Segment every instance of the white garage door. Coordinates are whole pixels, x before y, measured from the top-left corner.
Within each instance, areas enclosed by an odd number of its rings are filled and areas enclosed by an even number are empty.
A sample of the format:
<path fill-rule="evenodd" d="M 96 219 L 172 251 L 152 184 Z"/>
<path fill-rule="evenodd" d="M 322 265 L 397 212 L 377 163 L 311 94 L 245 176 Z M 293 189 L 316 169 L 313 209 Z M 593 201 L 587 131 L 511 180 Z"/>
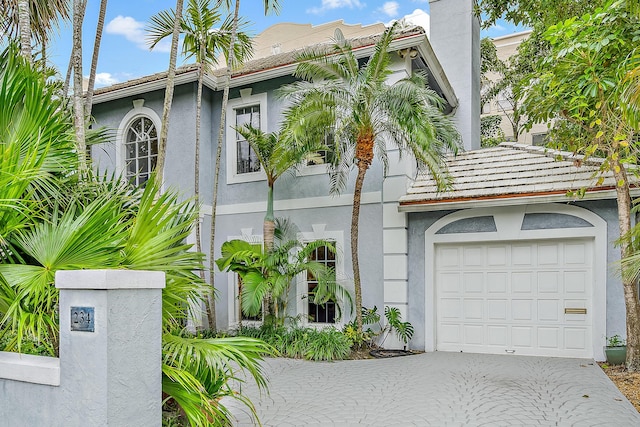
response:
<path fill-rule="evenodd" d="M 593 240 L 574 240 L 514 242 L 483 244 L 442 244 L 436 246 L 436 279 L 437 319 L 436 342 L 437 350 L 486 353 L 572 357 L 592 357 L 591 314 Z"/>

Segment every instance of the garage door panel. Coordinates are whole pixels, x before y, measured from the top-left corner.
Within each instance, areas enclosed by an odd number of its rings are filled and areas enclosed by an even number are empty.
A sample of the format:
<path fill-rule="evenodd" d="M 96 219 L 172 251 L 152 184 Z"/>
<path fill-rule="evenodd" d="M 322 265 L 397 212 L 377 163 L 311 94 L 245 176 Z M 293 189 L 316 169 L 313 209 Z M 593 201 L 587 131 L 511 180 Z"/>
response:
<path fill-rule="evenodd" d="M 487 319 L 491 321 L 506 321 L 508 318 L 508 307 L 509 301 L 506 299 L 488 299 L 486 304 L 487 306 Z"/>
<path fill-rule="evenodd" d="M 462 283 L 461 274 L 456 272 L 452 273 L 445 272 L 437 274 L 437 278 L 440 287 L 439 291 L 443 294 L 452 293 L 458 295 L 462 290 Z"/>
<path fill-rule="evenodd" d="M 481 272 L 466 272 L 468 273 L 463 273 L 462 278 L 463 286 L 464 290 L 467 294 L 472 293 L 484 293 L 484 274 Z"/>
<path fill-rule="evenodd" d="M 587 290 L 587 275 L 585 271 L 569 271 L 564 273 L 564 289 L 566 293 L 571 294 L 571 293 L 584 294 Z"/>
<path fill-rule="evenodd" d="M 540 327 L 537 329 L 538 341 L 538 347 L 545 349 L 552 349 L 556 350 L 560 348 L 560 329 L 557 327 Z"/>
<path fill-rule="evenodd" d="M 487 282 L 486 284 L 487 292 L 491 294 L 503 294 L 508 292 L 507 284 L 508 282 L 508 273 L 504 272 L 488 272 L 486 278 L 487 276 Z"/>
<path fill-rule="evenodd" d="M 537 312 L 538 316 L 538 320 L 542 323 L 543 322 L 558 322 L 561 318 L 560 314 L 561 306 L 559 300 L 555 299 L 556 300 L 538 300 L 537 303 L 538 310 Z"/>
<path fill-rule="evenodd" d="M 560 271 L 543 271 L 537 273 L 537 287 L 538 293 L 561 293 L 560 284 Z"/>
<path fill-rule="evenodd" d="M 511 289 L 513 293 L 533 293 L 533 282 L 534 271 L 522 271 L 520 272 L 513 272 L 511 275 L 512 280 L 511 283 Z"/>
<path fill-rule="evenodd" d="M 507 243 L 437 245 L 436 250 L 436 346 L 438 350 L 488 353 L 576 357 L 592 357 L 591 309 L 593 241 L 585 239 Z"/>
<path fill-rule="evenodd" d="M 463 304 L 464 312 L 464 319 L 468 321 L 480 321 L 484 320 L 483 311 L 484 313 L 484 300 L 480 299 L 465 299 Z"/>

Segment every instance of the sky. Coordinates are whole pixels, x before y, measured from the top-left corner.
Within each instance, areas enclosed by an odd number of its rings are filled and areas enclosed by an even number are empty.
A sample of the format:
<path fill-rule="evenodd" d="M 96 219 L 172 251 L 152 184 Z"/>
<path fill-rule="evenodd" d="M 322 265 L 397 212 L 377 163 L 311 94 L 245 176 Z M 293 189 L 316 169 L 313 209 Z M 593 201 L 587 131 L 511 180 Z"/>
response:
<path fill-rule="evenodd" d="M 145 27 L 151 16 L 161 11 L 175 7 L 175 0 L 109 0 L 107 9 L 96 78 L 96 87 L 105 86 L 166 70 L 168 66 L 170 38 L 150 52 L 145 42 Z M 381 22 L 386 24 L 409 15 L 409 20 L 416 24 L 424 26 L 428 25 L 429 0 L 400 0 L 396 1 L 372 0 L 280 0 L 280 14 L 264 16 L 263 0 L 242 0 L 240 14 L 251 22 L 247 30 L 251 35 L 256 35 L 273 24 L 284 22 L 320 24 L 342 19 L 347 24 L 370 24 Z M 63 25 L 48 51 L 49 59 L 61 73 L 66 72 L 71 48 L 71 25 Z M 100 0 L 89 0 L 83 28 L 83 72 L 88 75 Z M 501 21 L 491 28 L 482 31 L 482 36 L 496 37 L 524 30 Z M 184 59 L 179 58 L 178 65 L 185 64 Z"/>

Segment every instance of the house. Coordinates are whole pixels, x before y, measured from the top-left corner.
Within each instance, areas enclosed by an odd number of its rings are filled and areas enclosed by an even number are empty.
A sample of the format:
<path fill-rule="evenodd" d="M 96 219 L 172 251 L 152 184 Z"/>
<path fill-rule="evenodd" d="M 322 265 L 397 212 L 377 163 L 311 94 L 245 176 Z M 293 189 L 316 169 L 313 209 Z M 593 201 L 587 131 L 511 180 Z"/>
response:
<path fill-rule="evenodd" d="M 360 221 L 360 261 L 364 306 L 396 306 L 416 329 L 411 345 L 415 349 L 602 358 L 606 335 L 624 334 L 624 306 L 621 283 L 611 266 L 620 258 L 614 243 L 618 237 L 615 195 L 608 180 L 581 200 L 569 200 L 564 193 L 589 183 L 594 166 L 580 166 L 566 154 L 562 163 L 543 150 L 514 144 L 479 150 L 480 88 L 479 63 L 479 23 L 473 15 L 473 0 L 431 0 L 431 28 L 429 40 L 421 28 L 404 29 L 393 42 L 393 80 L 419 69 L 427 71 L 431 87 L 444 98 L 462 136 L 466 152 L 447 160 L 455 183 L 451 191 L 438 194 L 427 176 L 417 176 L 414 163 L 391 150 L 389 173 L 384 177 L 382 165 L 375 161 L 364 181 Z M 226 128 L 216 222 L 216 255 L 223 241 L 238 238 L 260 241 L 266 203 L 266 185 L 262 173 L 231 126 L 247 120 L 270 132 L 277 129 L 284 103 L 274 95 L 278 88 L 293 81 L 294 53 L 270 41 L 271 54 L 256 58 L 234 73 L 226 113 Z M 100 169 L 126 172 L 134 184 L 144 182 L 155 162 L 166 75 L 161 73 L 99 90 L 95 94 L 93 112 L 98 124 L 114 129 L 114 140 L 92 148 L 93 163 Z M 275 212 L 296 222 L 304 240 L 329 239 L 335 242 L 340 256 L 317 253 L 317 259 L 331 266 L 348 282 L 351 260 L 348 244 L 352 194 L 330 195 L 325 165 L 309 165 L 294 176 L 284 176 L 275 185 Z M 196 68 L 187 66 L 178 69 L 168 140 L 165 186 L 177 188 L 185 198 L 193 194 Z M 204 78 L 200 180 L 204 253 L 208 253 L 214 159 L 222 96 L 221 69 Z M 216 274 L 218 324 L 223 328 L 235 326 L 240 318 L 237 277 L 229 272 Z M 320 325 L 344 323 L 347 319 L 337 319 L 331 306 L 312 306 L 305 297 L 312 283 L 300 277 L 291 295 L 290 312 Z M 362 59 L 370 55 L 376 40 L 372 34 L 351 39 L 355 54 Z"/>
<path fill-rule="evenodd" d="M 511 141 L 516 141 L 520 143 L 534 145 L 542 145 L 546 144 L 546 138 L 548 131 L 548 127 L 546 123 L 535 123 L 530 130 L 522 130 L 516 138 L 514 136 L 513 126 L 511 121 L 514 107 L 509 93 L 501 92 L 493 99 L 482 106 L 482 117 L 493 116 L 501 116 L 500 127 L 506 140 Z M 491 39 L 496 49 L 496 53 L 499 60 L 506 61 L 517 52 L 517 50 L 521 43 L 529 37 L 532 31 L 528 30 L 516 33 L 509 34 Z M 500 78 L 496 73 L 490 72 L 486 77 L 491 81 L 495 81 Z"/>

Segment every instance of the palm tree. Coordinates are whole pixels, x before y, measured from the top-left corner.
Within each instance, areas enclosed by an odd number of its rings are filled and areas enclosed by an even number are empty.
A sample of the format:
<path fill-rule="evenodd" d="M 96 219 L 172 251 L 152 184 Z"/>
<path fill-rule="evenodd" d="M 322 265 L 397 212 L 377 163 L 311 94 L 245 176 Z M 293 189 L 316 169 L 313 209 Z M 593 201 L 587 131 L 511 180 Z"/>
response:
<path fill-rule="evenodd" d="M 277 219 L 274 243 L 269 250 L 264 245 L 250 243 L 243 240 L 232 240 L 222 244 L 222 255 L 216 262 L 221 271 L 231 271 L 237 273 L 242 280 L 240 306 L 243 313 L 250 316 L 259 315 L 262 308 L 266 305 L 269 313 L 265 320 L 282 325 L 286 316 L 290 288 L 296 277 L 301 274 L 310 274 L 319 281 L 314 290 L 311 301 L 316 304 L 324 304 L 330 301 L 338 301 L 351 307 L 351 296 L 345 288 L 336 281 L 335 271 L 323 264 L 313 260 L 312 254 L 318 249 L 323 247 L 335 254 L 336 250 L 333 242 L 321 240 L 306 243 L 297 239 L 298 228 L 287 220 Z M 337 304 L 338 310 L 342 306 Z"/>
<path fill-rule="evenodd" d="M 246 125 L 235 130 L 250 144 L 267 178 L 268 191 L 267 196 L 267 209 L 263 226 L 263 237 L 265 250 L 270 251 L 273 247 L 274 242 L 275 220 L 273 205 L 273 191 L 276 180 L 286 172 L 306 161 L 312 160 L 318 162 L 322 161 L 319 157 L 318 151 L 328 148 L 317 139 L 308 139 L 302 142 L 296 142 L 287 138 L 283 132 L 267 133 L 250 125 Z"/>
<path fill-rule="evenodd" d="M 194 177 L 194 186 L 195 204 L 199 205 L 200 165 L 200 143 L 203 79 L 205 73 L 210 71 L 215 65 L 217 54 L 222 51 L 226 55 L 230 50 L 231 19 L 225 20 L 219 28 L 214 28 L 220 24 L 221 17 L 217 10 L 210 8 L 210 0 L 189 0 L 180 25 L 180 33 L 184 35 L 183 48 L 183 55 L 187 58 L 195 57 L 198 68 L 198 82 L 196 104 L 196 127 Z M 151 50 L 162 40 L 172 34 L 175 17 L 172 10 L 168 10 L 153 16 L 148 30 L 150 46 Z M 238 37 L 241 42 L 234 45 L 236 60 L 240 62 L 250 54 L 251 48 L 250 38 L 245 33 L 239 33 Z M 201 252 L 201 232 L 200 223 L 198 222 L 195 229 L 196 239 L 196 251 Z M 215 329 L 215 324 L 209 315 L 210 329 Z M 212 298 L 208 302 L 208 306 L 212 306 Z M 208 309 L 208 314 L 212 311 Z"/>
<path fill-rule="evenodd" d="M 73 23 L 72 52 L 73 74 L 73 91 L 74 125 L 76 138 L 77 152 L 79 160 L 79 172 L 81 176 L 87 172 L 85 128 L 86 124 L 85 117 L 85 110 L 83 94 L 82 51 L 82 29 L 86 5 L 86 1 L 82 0 L 73 0 Z"/>
<path fill-rule="evenodd" d="M 354 189 L 351 228 L 351 250 L 358 331 L 362 331 L 362 301 L 358 251 L 358 225 L 363 181 L 376 153 L 387 168 L 386 143 L 391 142 L 403 151 L 413 155 L 420 165 L 430 171 L 440 186 L 445 186 L 447 182 L 442 156 L 448 149 L 456 153 L 460 138 L 453 124 L 441 111 L 443 100 L 427 86 L 425 75 L 416 73 L 391 85 L 386 82 L 391 73 L 389 47 L 394 38 L 396 24 L 384 32 L 376 44 L 374 52 L 362 68 L 348 43 L 340 33 L 331 52 L 316 50 L 302 53 L 294 76 L 304 79 L 282 89 L 282 93 L 292 104 L 285 117 L 293 137 L 302 138 L 309 134 L 323 134 L 330 128 L 334 134 L 333 163 L 330 169 L 332 191 L 339 191 L 345 187 L 349 170 L 353 167 L 358 168 Z"/>
<path fill-rule="evenodd" d="M 210 284 L 213 289 L 215 289 L 215 259 L 214 255 L 215 247 L 215 237 L 216 215 L 222 148 L 226 122 L 226 112 L 228 101 L 233 64 L 233 56 L 227 54 L 227 60 L 223 86 L 223 96 L 222 100 L 220 121 L 216 143 L 216 156 L 213 181 L 212 200 L 212 208 L 210 230 L 209 276 Z M 230 46 L 235 46 L 238 26 L 240 19 L 239 14 L 240 0 L 235 0 L 230 41 Z M 278 0 L 263 0 L 264 10 L 265 15 L 272 11 L 275 13 L 279 13 L 279 4 Z M 216 331 L 215 308 L 215 301 L 211 308 L 210 319 L 210 324 L 213 324 L 212 330 Z M 231 9 L 231 0 L 216 0 L 217 6 L 224 5 L 228 11 Z"/>
<path fill-rule="evenodd" d="M 241 370 L 247 373 L 262 387 L 266 384 L 259 365 L 263 354 L 270 352 L 270 348 L 260 341 L 234 338 L 218 339 L 200 339 L 184 336 L 182 326 L 191 300 L 198 301 L 205 283 L 193 272 L 202 268 L 203 254 L 191 251 L 185 240 L 197 218 L 195 206 L 188 202 L 178 202 L 177 194 L 161 193 L 152 179 L 144 189 L 131 187 L 124 179 L 108 176 L 95 176 L 89 171 L 84 175 L 82 185 L 78 185 L 78 158 L 75 152 L 74 130 L 70 112 L 56 92 L 57 87 L 48 85 L 39 73 L 27 64 L 14 44 L 0 54 L 0 151 L 0 335 L 7 333 L 14 337 L 6 349 L 19 348 L 24 338 L 35 339 L 44 344 L 51 355 L 56 355 L 58 334 L 57 310 L 58 292 L 53 284 L 56 270 L 107 268 L 120 268 L 165 271 L 166 287 L 163 291 L 163 391 L 182 407 L 192 425 L 229 425 L 229 414 L 220 398 L 226 395 L 239 399 L 254 410 L 250 402 L 231 388 L 230 380 Z"/>
<path fill-rule="evenodd" d="M 31 36 L 31 26 L 29 4 L 29 0 L 18 0 L 19 20 L 18 26 L 19 26 L 21 50 L 22 54 L 30 64 L 32 61 Z"/>
<path fill-rule="evenodd" d="M 85 116 L 87 121 L 90 118 L 92 109 L 92 100 L 94 92 L 95 78 L 97 70 L 97 65 L 105 18 L 107 5 L 108 0 L 101 0 L 95 38 L 90 71 L 87 90 L 85 98 Z"/>
<path fill-rule="evenodd" d="M 172 37 L 170 53 L 170 60 L 167 73 L 167 77 L 163 107 L 163 112 L 161 122 L 161 130 L 158 142 L 158 152 L 155 177 L 158 187 L 162 187 L 164 172 L 164 166 L 166 159 L 166 148 L 169 123 L 169 116 L 173 98 L 175 74 L 180 29 L 183 5 L 183 0 L 176 0 L 176 8 L 173 16 L 175 17 L 172 29 Z"/>

